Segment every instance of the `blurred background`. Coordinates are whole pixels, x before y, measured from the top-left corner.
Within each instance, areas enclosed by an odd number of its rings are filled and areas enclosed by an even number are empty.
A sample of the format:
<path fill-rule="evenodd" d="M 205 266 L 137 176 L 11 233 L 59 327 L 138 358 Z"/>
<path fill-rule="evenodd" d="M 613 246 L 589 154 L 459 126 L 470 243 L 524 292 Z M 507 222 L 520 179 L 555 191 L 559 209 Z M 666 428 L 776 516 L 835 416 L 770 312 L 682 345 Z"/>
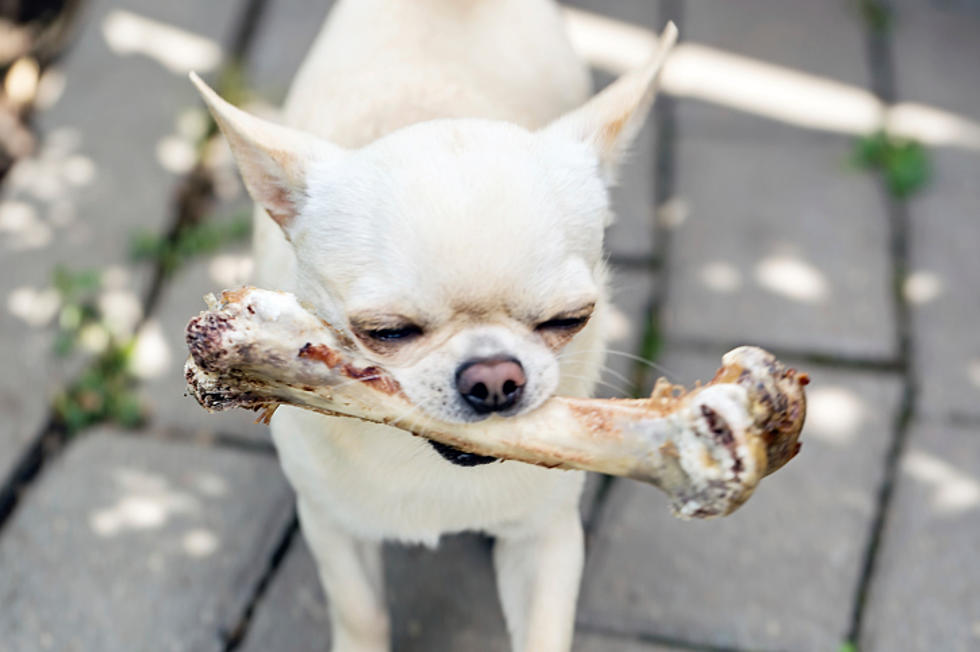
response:
<path fill-rule="evenodd" d="M 588 558 L 579 608 L 576 650 L 623 652 L 675 650 L 962 651 L 980 649 L 980 258 L 980 1 L 965 0 L 574 0 L 566 8 L 572 42 L 594 68 L 597 87 L 644 60 L 666 20 L 677 21 L 682 39 L 665 70 L 662 94 L 615 195 L 619 220 L 607 233 L 618 317 L 602 393 L 608 396 L 645 395 L 658 375 L 686 383 L 711 377 L 723 352 L 740 343 L 760 344 L 812 375 L 810 410 L 801 456 L 762 485 L 751 502 L 730 518 L 694 523 L 674 520 L 657 490 L 626 480 L 592 477 L 582 507 L 588 534 Z M 331 3 L 312 0 L 216 0 L 162 3 L 145 0 L 0 0 L 0 600 L 0 648 L 7 650 L 327 650 L 325 603 L 266 429 L 247 414 L 208 415 L 183 394 L 183 328 L 206 292 L 242 284 L 249 275 L 250 203 L 185 73 L 197 69 L 231 101 L 271 118 Z M 439 551 L 390 546 L 386 570 L 396 650 L 507 650 L 485 539 L 469 535 L 447 538 Z"/>

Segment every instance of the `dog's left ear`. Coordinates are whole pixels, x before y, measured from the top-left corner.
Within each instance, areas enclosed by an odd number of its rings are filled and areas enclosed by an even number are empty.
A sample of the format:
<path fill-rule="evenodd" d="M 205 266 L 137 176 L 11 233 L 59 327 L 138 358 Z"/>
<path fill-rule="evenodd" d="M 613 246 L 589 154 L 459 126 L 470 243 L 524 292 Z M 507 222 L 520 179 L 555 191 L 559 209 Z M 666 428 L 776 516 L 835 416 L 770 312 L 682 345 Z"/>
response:
<path fill-rule="evenodd" d="M 192 72 L 190 76 L 229 143 L 249 194 L 258 203 L 262 205 L 288 236 L 298 215 L 308 199 L 307 186 L 308 171 L 313 162 L 342 156 L 341 148 L 307 133 L 260 119 L 245 112 L 225 101 Z"/>
<path fill-rule="evenodd" d="M 670 21 L 659 38 L 657 51 L 644 67 L 623 75 L 613 83 L 580 107 L 561 117 L 544 128 L 543 133 L 583 142 L 593 149 L 600 162 L 603 179 L 608 185 L 614 181 L 617 167 L 624 153 L 643 126 L 649 109 L 653 103 L 659 84 L 659 77 L 668 53 L 676 41 L 678 32 L 674 23 Z"/>

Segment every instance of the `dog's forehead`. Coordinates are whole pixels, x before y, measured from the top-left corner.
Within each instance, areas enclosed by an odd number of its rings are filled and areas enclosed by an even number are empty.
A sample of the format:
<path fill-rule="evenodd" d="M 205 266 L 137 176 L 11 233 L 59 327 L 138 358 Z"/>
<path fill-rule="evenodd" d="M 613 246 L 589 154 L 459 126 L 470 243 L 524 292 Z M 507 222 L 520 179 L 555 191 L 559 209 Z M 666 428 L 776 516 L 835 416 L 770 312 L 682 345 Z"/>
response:
<path fill-rule="evenodd" d="M 584 256 L 598 254 L 608 198 L 593 161 L 581 148 L 567 147 L 509 123 L 474 120 L 441 120 L 406 128 L 365 149 L 359 165 L 350 168 L 357 178 L 349 188 L 371 188 L 376 203 L 370 215 L 415 252 L 439 256 L 469 243 L 475 254 L 493 253 L 496 247 L 519 247 L 521 243 L 554 251 L 563 248 Z"/>
<path fill-rule="evenodd" d="M 472 311 L 500 305 L 502 297 L 532 305 L 549 296 L 567 296 L 582 286 L 601 257 L 603 226 L 608 209 L 608 196 L 591 160 L 575 147 L 563 152 L 560 145 L 511 124 L 468 120 L 448 120 L 409 127 L 354 153 L 342 169 L 329 170 L 320 183 L 311 184 L 311 215 L 306 232 L 293 239 L 301 257 L 311 256 L 325 277 L 365 295 L 409 293 L 427 304 L 469 304 Z"/>
<path fill-rule="evenodd" d="M 343 300 L 349 312 L 392 313 L 423 321 L 440 322 L 461 318 L 471 322 L 492 321 L 503 316 L 523 321 L 545 319 L 557 313 L 582 308 L 596 301 L 601 280 L 601 268 L 591 268 L 580 259 L 569 259 L 556 264 L 547 270 L 521 270 L 519 265 L 510 268 L 480 269 L 471 274 L 460 274 L 428 261 L 377 266 L 352 281 L 344 293 Z"/>

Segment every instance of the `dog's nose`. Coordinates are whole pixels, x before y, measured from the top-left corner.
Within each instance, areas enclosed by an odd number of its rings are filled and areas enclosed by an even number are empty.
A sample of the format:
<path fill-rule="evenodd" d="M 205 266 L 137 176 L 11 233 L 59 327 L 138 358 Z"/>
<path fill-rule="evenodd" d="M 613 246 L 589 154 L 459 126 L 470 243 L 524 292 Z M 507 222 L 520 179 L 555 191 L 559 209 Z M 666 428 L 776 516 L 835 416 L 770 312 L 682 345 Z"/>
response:
<path fill-rule="evenodd" d="M 456 375 L 456 383 L 458 391 L 469 405 L 478 413 L 483 414 L 496 411 L 503 411 L 513 406 L 520 398 L 526 383 L 526 378 L 520 362 L 512 358 L 486 358 L 471 360 L 460 366 Z"/>

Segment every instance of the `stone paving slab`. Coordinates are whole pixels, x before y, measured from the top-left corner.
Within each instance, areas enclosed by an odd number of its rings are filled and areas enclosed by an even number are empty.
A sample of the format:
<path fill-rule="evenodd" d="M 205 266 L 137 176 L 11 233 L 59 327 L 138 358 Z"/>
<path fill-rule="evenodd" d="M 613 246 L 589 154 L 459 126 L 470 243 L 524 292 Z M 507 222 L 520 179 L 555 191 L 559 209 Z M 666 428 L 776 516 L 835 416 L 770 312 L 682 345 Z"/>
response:
<path fill-rule="evenodd" d="M 663 0 L 604 0 L 600 2 L 593 0 L 560 0 L 560 4 L 603 15 L 621 21 L 652 28 L 657 27 L 657 23 L 660 19 L 663 8 Z"/>
<path fill-rule="evenodd" d="M 752 60 L 789 72 L 863 88 L 871 86 L 865 46 L 865 27 L 856 2 L 808 2 L 804 0 L 748 0 L 735 3 L 724 0 L 689 0 L 684 3 L 679 22 L 681 40 L 697 46 L 705 46 L 751 64 Z M 729 107 L 682 99 L 677 105 L 676 120 L 681 133 L 693 132 L 717 136 L 769 140 L 788 127 L 779 122 L 743 113 Z M 750 66 L 743 84 L 757 92 L 764 92 L 764 83 L 754 76 L 769 72 Z M 818 112 L 826 108 L 814 105 L 813 110 Z"/>
<path fill-rule="evenodd" d="M 573 652 L 673 652 L 683 650 L 690 650 L 690 647 L 674 647 L 642 642 L 637 640 L 593 633 L 577 632 L 573 647 Z"/>
<path fill-rule="evenodd" d="M 444 537 L 438 550 L 390 545 L 385 550 L 387 594 L 392 622 L 394 649 L 406 652 L 453 652 L 457 650 L 508 651 L 508 640 L 494 585 L 489 541 L 475 535 Z M 256 612 L 242 648 L 243 652 L 259 652 L 267 650 L 324 650 L 329 627 L 325 602 L 313 560 L 304 540 L 297 539 Z"/>
<path fill-rule="evenodd" d="M 980 121 L 980 87 L 976 82 L 977 77 L 976 62 L 980 56 L 980 44 L 976 37 L 980 24 L 980 5 L 971 0 L 937 0 L 926 2 L 919 0 L 891 0 L 889 4 L 894 8 L 891 36 L 892 42 L 891 52 L 899 100 L 925 103 Z"/>
<path fill-rule="evenodd" d="M 664 317 L 665 333 L 675 338 L 750 343 L 861 357 L 891 358 L 897 351 L 891 295 L 887 219 L 874 177 L 845 167 L 850 145 L 843 141 L 818 141 L 802 136 L 771 142 L 720 141 L 690 137 L 681 139 L 677 146 L 677 199 L 686 206 L 686 219 L 675 229 L 670 258 L 668 300 Z"/>
<path fill-rule="evenodd" d="M 683 3 L 682 34 L 684 39 L 743 56 L 750 57 L 805 73 L 822 76 L 852 84 L 867 86 L 869 80 L 864 37 L 864 24 L 857 3 L 835 1 L 816 3 L 805 0 L 741 0 L 737 3 L 720 0 L 687 0 Z"/>
<path fill-rule="evenodd" d="M 605 233 L 605 249 L 614 255 L 642 258 L 649 258 L 653 255 L 655 244 L 655 234 L 656 136 L 652 112 L 620 168 L 617 184 L 611 191 L 611 199 L 615 220 Z"/>
<path fill-rule="evenodd" d="M 385 550 L 387 594 L 392 622 L 393 648 L 401 652 L 508 652 L 509 644 L 497 596 L 490 555 L 491 542 L 476 535 L 459 535 L 444 538 L 438 550 L 390 545 Z M 327 648 L 330 628 L 325 599 L 317 577 L 315 565 L 304 540 L 297 537 L 256 611 L 241 649 L 245 652 L 263 652 L 274 650 L 321 652 Z M 581 632 L 576 635 L 574 650 L 578 652 L 660 652 L 672 649 L 617 637 Z"/>
<path fill-rule="evenodd" d="M 334 4 L 333 0 L 278 0 L 266 4 L 261 23 L 256 31 L 247 59 L 247 74 L 249 86 L 265 100 L 275 106 L 280 106 L 299 67 L 324 23 L 324 19 Z"/>
<path fill-rule="evenodd" d="M 651 113 L 620 170 L 618 185 L 612 189 L 611 198 L 617 221 L 606 231 L 606 249 L 614 254 L 633 257 L 650 257 L 654 250 L 656 134 Z M 578 0 L 561 3 L 658 31 L 661 11 L 659 0 L 616 0 L 600 3 Z M 616 78 L 612 74 L 597 71 L 594 75 L 594 86 L 597 91 L 603 88 Z"/>
<path fill-rule="evenodd" d="M 75 271 L 96 267 L 115 266 L 113 294 L 133 304 L 148 276 L 147 267 L 127 265 L 129 235 L 140 226 L 159 230 L 169 217 L 175 176 L 158 162 L 157 152 L 162 142 L 179 143 L 177 121 L 180 109 L 195 105 L 194 91 L 182 73 L 174 73 L 146 57 L 116 55 L 108 45 L 107 24 L 119 28 L 118 11 L 129 12 L 216 39 L 223 37 L 240 3 L 236 0 L 196 3 L 162 4 L 139 0 L 87 2 L 74 45 L 59 66 L 66 84 L 58 102 L 34 117 L 39 131 L 39 150 L 34 156 L 18 161 L 5 180 L 0 198 L 0 356 L 7 365 L 0 387 L 0 409 L 6 417 L 0 425 L 0 478 L 4 478 L 29 441 L 38 433 L 48 415 L 51 395 L 78 369 L 79 361 L 69 363 L 51 357 L 53 329 L 45 327 L 58 309 L 50 288 L 54 267 L 60 263 Z"/>
<path fill-rule="evenodd" d="M 935 177 L 929 187 L 909 201 L 911 261 L 911 275 L 906 286 L 906 294 L 912 308 L 915 363 L 920 376 L 918 403 L 920 414 L 943 418 L 952 414 L 980 419 L 980 299 L 980 259 L 975 252 L 980 239 L 980 184 L 980 152 L 941 150 L 931 154 Z"/>
<path fill-rule="evenodd" d="M 815 127 L 840 111 L 840 100 L 822 104 L 817 98 L 794 109 L 766 90 L 778 83 L 773 76 L 789 74 L 795 80 L 807 79 L 824 92 L 840 92 L 846 97 L 869 87 L 871 78 L 865 48 L 865 27 L 856 2 L 817 2 L 770 0 L 751 0 L 735 3 L 718 0 L 686 1 L 678 18 L 682 42 L 690 43 L 693 48 L 710 48 L 712 57 L 719 56 L 720 65 L 709 59 L 699 59 L 703 51 L 687 52 L 684 68 L 691 76 L 679 80 L 684 86 L 705 84 L 711 93 L 722 87 L 729 91 L 722 105 L 683 98 L 677 103 L 676 120 L 678 133 L 753 141 L 778 139 L 799 129 L 796 125 Z M 742 96 L 763 96 L 771 106 L 763 106 L 764 111 L 789 112 L 786 118 L 774 119 L 733 108 L 748 99 Z M 740 64 L 745 70 L 737 79 L 714 78 L 728 64 Z M 806 132 L 813 137 L 824 137 L 823 132 Z M 856 115 L 845 116 L 845 120 L 855 120 Z"/>
<path fill-rule="evenodd" d="M 180 123 L 181 112 L 198 106 L 197 96 L 182 67 L 218 62 L 220 42 L 234 23 L 240 0 L 221 0 L 203 3 L 157 3 L 146 0 L 99 1 L 86 5 L 81 30 L 61 69 L 66 83 L 61 97 L 52 107 L 39 113 L 36 119 L 42 142 L 55 141 L 43 151 L 42 160 L 18 163 L 7 182 L 8 198 L 26 202 L 34 208 L 41 230 L 49 233 L 47 246 L 34 248 L 34 256 L 43 256 L 47 265 L 59 260 L 74 268 L 127 263 L 131 232 L 141 227 L 159 232 L 170 219 L 176 174 L 193 163 L 192 125 Z M 157 60 L 131 51 L 165 37 L 177 38 L 155 48 L 173 57 Z M 196 48 L 182 40 L 184 34 L 211 40 Z M 46 273 L 38 282 L 48 282 Z"/>
<path fill-rule="evenodd" d="M 946 652 L 964 652 L 980 649 L 980 567 L 976 562 L 977 539 L 980 534 L 980 454 L 976 429 L 951 427 L 921 422 L 912 429 L 906 451 L 900 463 L 897 486 L 889 513 L 871 589 L 861 650 L 869 652 L 917 652 L 921 650 L 942 650 Z"/>
<path fill-rule="evenodd" d="M 329 649 L 330 625 L 324 595 L 317 576 L 316 566 L 304 541 L 299 534 L 291 546 L 252 616 L 246 635 L 239 649 L 243 652 L 265 652 L 273 650 L 289 650 L 293 652 L 320 652 Z"/>
<path fill-rule="evenodd" d="M 220 650 L 219 629 L 233 624 L 292 512 L 292 496 L 272 457 L 152 439 L 145 435 L 104 430 L 82 436 L 45 473 L 26 495 L 0 538 L 0 639 L 9 650 L 126 651 L 145 649 L 150 640 L 154 650 Z"/>
<path fill-rule="evenodd" d="M 655 634 L 699 643 L 762 650 L 822 651 L 837 649 L 845 635 L 851 606 L 900 393 L 899 378 L 868 372 L 849 372 L 808 365 L 801 366 L 812 375 L 809 412 L 800 455 L 786 467 L 764 481 L 752 499 L 731 517 L 707 521 L 680 521 L 670 515 L 665 497 L 654 487 L 620 479 L 613 488 L 587 568 L 585 590 L 580 607 L 583 621 L 618 631 Z M 671 352 L 662 362 L 672 379 L 687 382 L 710 377 L 719 363 L 720 351 L 709 356 Z"/>
<path fill-rule="evenodd" d="M 906 292 L 912 306 L 917 370 L 921 373 L 919 413 L 942 419 L 952 413 L 980 418 L 980 339 L 976 325 L 980 319 L 980 295 L 977 291 L 980 269 L 975 243 L 980 242 L 980 185 L 980 152 L 948 149 L 930 150 L 934 178 L 924 189 L 909 200 L 911 260 L 911 276 Z M 980 27 L 980 6 L 966 2 L 923 3 L 900 0 L 895 5 L 892 55 L 896 72 L 896 85 L 900 100 L 925 103 L 980 121 L 980 93 L 975 62 L 980 60 L 980 42 L 974 37 Z"/>

